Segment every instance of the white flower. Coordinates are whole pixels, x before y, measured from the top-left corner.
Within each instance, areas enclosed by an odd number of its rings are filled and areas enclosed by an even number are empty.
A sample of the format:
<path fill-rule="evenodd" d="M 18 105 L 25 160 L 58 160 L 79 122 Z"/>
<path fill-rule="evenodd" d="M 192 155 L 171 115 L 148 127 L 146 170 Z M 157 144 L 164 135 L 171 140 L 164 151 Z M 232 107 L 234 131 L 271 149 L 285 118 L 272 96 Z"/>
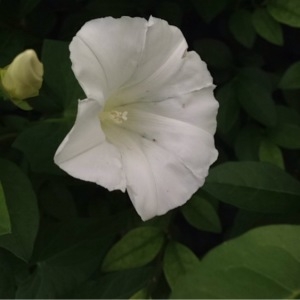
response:
<path fill-rule="evenodd" d="M 143 220 L 162 214 L 185 203 L 197 189 L 203 185 L 210 165 L 218 158 L 213 136 L 216 129 L 216 117 L 218 106 L 213 94 L 214 85 L 205 64 L 194 51 L 187 52 L 187 44 L 180 30 L 164 21 L 151 17 L 148 21 L 141 18 L 123 17 L 119 19 L 109 17 L 93 20 L 85 24 L 73 39 L 70 45 L 72 68 L 87 97 L 85 100 L 79 101 L 77 118 L 75 124 L 58 149 L 55 155 L 55 161 L 58 166 L 74 177 L 84 180 L 94 182 L 110 190 L 119 189 L 123 191 L 127 190 L 135 208 Z"/>
<path fill-rule="evenodd" d="M 20 101 L 32 97 L 37 96 L 41 87 L 43 80 L 43 64 L 39 60 L 34 50 L 30 49 L 23 52 L 16 56 L 12 63 L 7 67 L 1 71 L 1 84 L 2 88 L 9 98 L 16 101 Z"/>

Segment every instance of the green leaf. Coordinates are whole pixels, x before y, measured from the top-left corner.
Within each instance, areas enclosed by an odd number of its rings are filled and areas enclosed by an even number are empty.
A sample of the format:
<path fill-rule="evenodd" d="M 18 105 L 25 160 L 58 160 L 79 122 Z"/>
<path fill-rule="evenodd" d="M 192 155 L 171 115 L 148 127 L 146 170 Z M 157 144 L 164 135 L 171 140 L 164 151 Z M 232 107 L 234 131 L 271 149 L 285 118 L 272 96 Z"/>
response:
<path fill-rule="evenodd" d="M 279 46 L 283 45 L 283 34 L 282 29 L 279 23 L 272 18 L 265 9 L 256 9 L 252 16 L 252 19 L 254 27 L 257 33 L 266 40 L 274 44 Z"/>
<path fill-rule="evenodd" d="M 194 44 L 194 48 L 199 54 L 202 59 L 207 63 L 209 67 L 213 67 L 221 69 L 223 69 L 227 68 L 231 66 L 233 62 L 233 57 L 231 52 L 228 46 L 224 43 L 218 40 L 212 39 L 203 39 L 199 40 L 196 40 Z"/>
<path fill-rule="evenodd" d="M 228 133 L 234 126 L 238 122 L 240 110 L 240 106 L 236 94 L 236 90 L 233 82 L 230 82 L 216 90 L 216 97 L 220 104 L 217 117 L 218 130 L 223 133 Z"/>
<path fill-rule="evenodd" d="M 238 160 L 247 161 L 258 161 L 259 159 L 259 149 L 262 138 L 262 134 L 261 130 L 262 129 L 257 126 L 248 126 L 246 127 L 241 129 L 239 132 L 234 144 L 234 148 L 236 156 L 237 156 Z"/>
<path fill-rule="evenodd" d="M 300 183 L 294 178 L 277 167 L 267 163 L 257 162 L 228 162 L 213 168 L 210 173 L 203 188 L 204 190 L 219 200 L 233 205 L 240 208 L 253 211 L 271 213 L 280 213 L 296 211 L 300 211 Z"/>
<path fill-rule="evenodd" d="M 14 299 L 15 297 L 15 292 L 16 286 L 14 270 L 11 264 L 11 258 L 9 253 L 2 249 L 0 249 L 0 270 L 1 268 L 0 277 L 0 299 Z"/>
<path fill-rule="evenodd" d="M 69 45 L 68 43 L 50 40 L 45 40 L 42 51 L 42 59 L 44 66 L 47 71 L 44 77 L 45 82 L 50 89 L 59 97 L 59 104 L 65 109 L 66 109 L 73 105 L 77 106 L 78 99 L 83 98 L 84 94 L 79 84 L 72 71 L 70 58 Z"/>
<path fill-rule="evenodd" d="M 227 5 L 228 4 L 228 0 L 216 1 L 196 0 L 191 0 L 197 12 L 202 19 L 207 23 L 211 22 L 216 16 L 222 12 Z"/>
<path fill-rule="evenodd" d="M 283 106 L 277 106 L 278 121 L 275 127 L 268 129 L 268 138 L 272 140 L 276 144 L 284 148 L 291 149 L 300 149 L 300 138 L 299 140 L 300 132 L 300 115 L 294 110 L 290 108 Z"/>
<path fill-rule="evenodd" d="M 29 162 L 31 167 L 34 172 L 41 172 L 55 174 L 64 174 L 54 163 L 53 158 L 56 151 L 58 147 L 65 137 L 69 131 L 71 127 L 71 123 L 66 120 L 62 119 L 58 119 L 56 123 L 53 119 L 53 121 L 44 121 L 38 124 L 33 126 L 26 129 L 18 136 L 13 144 L 13 147 L 23 152 L 26 158 Z"/>
<path fill-rule="evenodd" d="M 262 140 L 259 150 L 259 155 L 260 161 L 267 162 L 271 163 L 277 166 L 282 169 L 284 169 L 284 162 L 282 152 L 280 148 L 270 141 L 266 139 L 264 140 Z"/>
<path fill-rule="evenodd" d="M 39 190 L 39 198 L 41 207 L 44 213 L 59 220 L 66 220 L 75 218 L 77 215 L 76 209 L 72 195 L 65 185 L 58 183 L 50 182 L 46 182 Z"/>
<path fill-rule="evenodd" d="M 256 35 L 255 32 L 252 22 L 252 16 L 250 12 L 246 10 L 242 9 L 240 9 L 232 14 L 229 20 L 229 28 L 231 32 L 237 41 L 247 48 L 252 48 L 253 45 L 255 40 Z"/>
<path fill-rule="evenodd" d="M 35 249 L 35 254 L 34 259 L 31 263 L 33 271 L 31 276 L 19 286 L 17 293 L 17 298 L 21 299 L 32 298 L 32 299 L 63 298 L 72 293 L 77 287 L 85 282 L 98 269 L 107 249 L 111 244 L 114 235 L 101 223 L 96 221 L 83 219 L 83 220 L 78 219 L 71 222 L 56 224 L 49 226 L 44 226 L 39 234 Z"/>
<path fill-rule="evenodd" d="M 59 41 L 45 40 L 43 46 L 41 59 L 44 65 L 44 69 L 47 70 L 44 75 L 44 80 L 41 92 L 41 96 L 32 101 L 31 104 L 34 109 L 44 112 L 63 111 L 65 116 L 70 112 L 74 113 L 76 109 L 78 100 L 85 98 L 84 94 L 72 71 L 71 66 L 69 47 L 69 43 Z"/>
<path fill-rule="evenodd" d="M 146 286 L 151 279 L 151 275 L 153 274 L 153 269 L 149 267 L 145 267 L 132 270 L 125 270 L 112 273 L 106 275 L 89 281 L 83 285 L 78 288 L 70 298 L 75 299 L 129 299 L 133 294 L 137 292 L 145 286 Z M 144 294 L 143 296 L 135 299 L 146 299 Z"/>
<path fill-rule="evenodd" d="M 300 89 L 300 61 L 298 61 L 290 66 L 285 72 L 283 75 L 279 84 L 279 87 L 282 89 Z"/>
<path fill-rule="evenodd" d="M 25 100 L 11 100 L 15 106 L 16 105 L 19 108 L 25 111 L 29 111 L 33 109 L 32 108 Z"/>
<path fill-rule="evenodd" d="M 269 0 L 267 3 L 267 7 L 268 11 L 272 16 L 275 19 L 279 22 L 290 26 L 299 28 L 300 26 L 300 2 L 297 0 Z"/>
<path fill-rule="evenodd" d="M 277 87 L 273 85 L 272 79 L 273 81 L 272 74 L 268 73 L 260 68 L 260 67 L 247 66 L 239 70 L 238 74 L 238 78 L 243 81 L 248 82 L 250 81 L 262 86 L 264 86 L 267 91 L 271 92 Z"/>
<path fill-rule="evenodd" d="M 146 288 L 142 289 L 133 294 L 129 299 L 131 300 L 132 299 L 151 299 L 148 295 L 148 293 L 146 289 L 144 289 Z"/>
<path fill-rule="evenodd" d="M 179 243 L 175 242 L 170 242 L 167 247 L 165 251 L 163 265 L 164 273 L 171 289 L 176 288 L 177 283 L 179 278 L 180 278 L 187 274 L 192 269 L 198 266 L 198 264 L 200 268 L 199 260 L 195 254 L 187 247 Z"/>
<path fill-rule="evenodd" d="M 0 249 L 0 270 L 1 268 L 0 277 L 0 299 L 15 299 L 15 296 L 18 284 L 28 276 L 29 272 L 28 268 L 28 264 L 18 258 L 13 254 L 4 249 Z"/>
<path fill-rule="evenodd" d="M 56 174 L 62 174 L 62 171 L 54 164 L 53 159 L 55 153 L 58 147 L 72 126 L 75 118 L 78 99 L 83 98 L 83 93 L 72 71 L 69 55 L 68 43 L 46 40 L 43 45 L 42 58 L 46 72 L 45 72 L 42 96 L 31 103 L 34 108 L 41 111 L 49 112 L 58 111 L 63 112 L 62 116 L 56 119 L 43 121 L 34 126 L 23 131 L 17 138 L 13 146 L 23 152 L 28 160 L 33 171 L 38 172 L 42 172 Z"/>
<path fill-rule="evenodd" d="M 29 123 L 29 120 L 26 118 L 16 115 L 5 115 L 7 116 L 3 116 L 1 120 L 5 126 L 6 127 L 10 129 L 11 131 L 16 132 L 14 131 L 18 132 L 22 131 Z"/>
<path fill-rule="evenodd" d="M 7 208 L 5 196 L 1 182 L 0 180 L 0 235 L 11 233 L 11 225 L 9 213 Z"/>
<path fill-rule="evenodd" d="M 237 237 L 252 229 L 259 227 L 268 225 L 283 224 L 288 224 L 293 225 L 291 224 L 299 225 L 300 213 L 296 213 L 292 212 L 287 214 L 286 213 L 280 214 L 270 214 L 254 212 L 242 210 L 239 210 L 236 215 L 232 226 L 227 234 L 227 238 L 232 238 Z"/>
<path fill-rule="evenodd" d="M 285 101 L 291 109 L 293 109 L 299 113 L 300 113 L 300 100 L 299 102 L 300 96 L 300 89 L 293 89 L 291 90 L 282 90 L 282 94 L 284 98 Z"/>
<path fill-rule="evenodd" d="M 199 195 L 194 195 L 185 205 L 180 208 L 185 218 L 189 224 L 196 228 L 200 230 L 218 233 L 222 230 L 220 221 L 217 213 L 214 207 L 210 202 L 203 198 L 198 196 Z"/>
<path fill-rule="evenodd" d="M 164 236 L 162 232 L 159 228 L 151 227 L 142 227 L 134 229 L 129 232 L 119 241 L 111 248 L 104 260 L 102 267 L 102 271 L 112 271 L 140 267 L 145 265 L 153 260 L 160 250 L 163 244 Z"/>
<path fill-rule="evenodd" d="M 241 73 L 236 77 L 237 93 L 238 99 L 241 105 L 250 116 L 254 119 L 266 126 L 271 127 L 275 125 L 277 116 L 276 115 L 276 110 L 275 103 L 272 98 L 271 94 L 271 90 L 261 81 L 257 79 L 246 76 L 245 71 Z"/>
<path fill-rule="evenodd" d="M 298 278 L 300 278 L 300 244 L 299 240 L 300 226 L 280 225 L 274 225 L 255 229 L 236 239 L 224 243 L 210 252 L 201 262 L 201 267 L 194 269 L 179 281 L 170 298 L 176 298 L 187 299 L 191 298 L 206 299 L 216 299 L 218 298 L 227 299 L 297 299 L 300 295 L 300 284 Z"/>
<path fill-rule="evenodd" d="M 18 257 L 26 261 L 30 259 L 34 243 L 38 228 L 39 216 L 36 197 L 29 180 L 16 165 L 11 162 L 0 159 L 0 178 L 6 198 L 6 202 L 10 216 L 12 234 L 0 236 L 0 246 L 6 249 L 14 254 Z"/>

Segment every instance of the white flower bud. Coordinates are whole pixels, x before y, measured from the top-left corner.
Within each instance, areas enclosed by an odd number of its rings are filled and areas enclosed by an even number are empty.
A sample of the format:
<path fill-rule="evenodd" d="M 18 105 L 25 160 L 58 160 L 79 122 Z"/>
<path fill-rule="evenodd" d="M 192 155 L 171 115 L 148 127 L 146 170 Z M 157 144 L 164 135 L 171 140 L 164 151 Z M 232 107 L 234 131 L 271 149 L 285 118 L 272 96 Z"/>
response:
<path fill-rule="evenodd" d="M 23 52 L 16 56 L 12 63 L 2 70 L 1 75 L 1 86 L 7 96 L 13 100 L 18 101 L 28 98 L 36 96 L 39 94 L 39 90 L 41 87 L 43 79 L 43 64 L 39 60 L 34 50 L 29 49 Z"/>

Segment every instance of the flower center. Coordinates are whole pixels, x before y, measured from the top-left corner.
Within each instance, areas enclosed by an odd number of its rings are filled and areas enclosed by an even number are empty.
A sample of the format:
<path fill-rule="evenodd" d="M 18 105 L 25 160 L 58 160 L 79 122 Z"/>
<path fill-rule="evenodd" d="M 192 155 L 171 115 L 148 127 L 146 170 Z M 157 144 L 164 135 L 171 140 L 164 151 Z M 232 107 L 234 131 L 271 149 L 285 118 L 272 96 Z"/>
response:
<path fill-rule="evenodd" d="M 99 115 L 101 121 L 110 120 L 119 125 L 126 121 L 127 121 L 127 117 L 128 113 L 127 111 L 121 111 L 114 110 L 110 111 L 102 111 Z"/>

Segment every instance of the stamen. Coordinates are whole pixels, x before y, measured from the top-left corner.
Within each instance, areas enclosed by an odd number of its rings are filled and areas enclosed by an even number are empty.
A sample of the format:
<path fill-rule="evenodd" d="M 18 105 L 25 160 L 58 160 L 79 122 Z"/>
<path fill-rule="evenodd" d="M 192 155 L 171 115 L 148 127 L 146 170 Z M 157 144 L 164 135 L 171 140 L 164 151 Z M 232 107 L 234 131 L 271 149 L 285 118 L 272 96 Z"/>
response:
<path fill-rule="evenodd" d="M 120 111 L 115 110 L 111 111 L 105 111 L 100 113 L 100 120 L 104 121 L 106 120 L 110 120 L 119 125 L 126 121 L 127 121 L 127 117 L 128 113 L 127 111 Z"/>
<path fill-rule="evenodd" d="M 119 111 L 114 111 L 116 110 L 109 112 L 110 116 L 110 117 L 114 122 L 118 124 L 122 124 L 123 122 L 127 120 L 127 116 L 128 112 L 126 111 L 121 112 Z"/>

